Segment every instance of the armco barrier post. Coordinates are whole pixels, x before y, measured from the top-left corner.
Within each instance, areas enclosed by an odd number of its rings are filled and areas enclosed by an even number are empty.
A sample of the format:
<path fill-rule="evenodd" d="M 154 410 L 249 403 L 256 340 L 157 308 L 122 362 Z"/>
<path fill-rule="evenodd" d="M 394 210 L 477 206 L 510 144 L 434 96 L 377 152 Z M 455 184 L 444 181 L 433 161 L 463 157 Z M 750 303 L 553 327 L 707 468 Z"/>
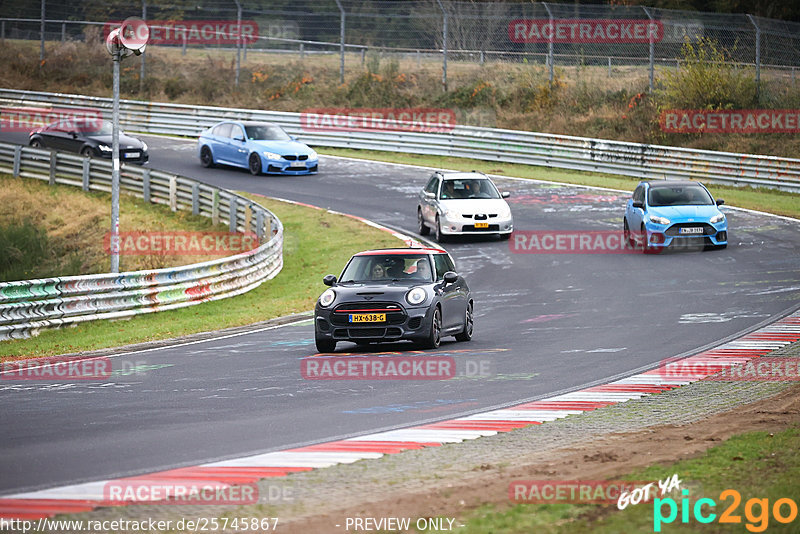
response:
<path fill-rule="evenodd" d="M 12 176 L 15 177 L 19 177 L 20 173 L 21 158 L 22 146 L 15 146 L 14 151 L 13 169 Z"/>
<path fill-rule="evenodd" d="M 90 163 L 91 159 L 87 157 L 83 159 L 82 164 L 82 190 L 88 192 L 90 189 Z"/>
<path fill-rule="evenodd" d="M 192 185 L 192 215 L 198 215 L 200 211 L 199 200 L 199 184 L 195 182 Z"/>
<path fill-rule="evenodd" d="M 56 181 L 56 163 L 57 153 L 54 151 L 50 151 L 49 174 L 49 185 L 55 185 Z"/>
<path fill-rule="evenodd" d="M 169 203 L 171 211 L 177 211 L 177 179 L 175 176 L 171 176 L 169 180 Z"/>
<path fill-rule="evenodd" d="M 229 200 L 229 231 L 233 233 L 237 231 L 237 207 L 238 209 L 237 201 L 235 197 L 231 197 Z"/>

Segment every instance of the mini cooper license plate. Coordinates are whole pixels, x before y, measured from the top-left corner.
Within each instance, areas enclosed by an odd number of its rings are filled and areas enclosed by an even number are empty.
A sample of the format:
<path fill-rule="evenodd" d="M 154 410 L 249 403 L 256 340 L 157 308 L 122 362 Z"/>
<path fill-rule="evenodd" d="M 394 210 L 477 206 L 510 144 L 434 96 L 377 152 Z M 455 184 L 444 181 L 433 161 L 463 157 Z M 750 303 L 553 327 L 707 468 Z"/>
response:
<path fill-rule="evenodd" d="M 474 227 L 477 229 L 488 229 L 489 225 L 489 223 L 487 222 L 475 222 Z"/>
<path fill-rule="evenodd" d="M 702 234 L 704 230 L 703 229 L 702 227 L 682 227 L 684 228 L 680 228 L 679 234 Z"/>
<path fill-rule="evenodd" d="M 352 323 L 359 323 L 386 322 L 386 313 L 374 313 L 372 314 L 349 314 L 349 321 Z"/>

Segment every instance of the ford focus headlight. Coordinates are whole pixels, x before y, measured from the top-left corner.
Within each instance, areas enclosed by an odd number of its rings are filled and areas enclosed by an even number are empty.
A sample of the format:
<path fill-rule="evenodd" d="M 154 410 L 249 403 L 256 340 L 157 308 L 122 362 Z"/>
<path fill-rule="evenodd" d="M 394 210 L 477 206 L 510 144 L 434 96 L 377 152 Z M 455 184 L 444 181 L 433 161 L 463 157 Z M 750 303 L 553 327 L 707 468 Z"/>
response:
<path fill-rule="evenodd" d="M 283 157 L 282 156 L 276 153 L 268 152 L 269 151 L 265 151 L 263 152 L 262 152 L 265 157 L 272 160 L 279 160 Z"/>
<path fill-rule="evenodd" d="M 715 224 L 721 222 L 725 219 L 725 215 L 721 213 L 720 213 L 710 218 L 710 223 Z"/>
<path fill-rule="evenodd" d="M 410 290 L 406 295 L 406 301 L 410 304 L 414 306 L 422 304 L 426 299 L 427 295 L 424 289 L 420 287 L 417 287 Z"/>
<path fill-rule="evenodd" d="M 332 289 L 328 289 L 319 297 L 319 304 L 323 307 L 327 307 L 331 305 L 335 300 L 336 294 Z"/>
<path fill-rule="evenodd" d="M 657 224 L 664 225 L 668 225 L 670 224 L 670 220 L 666 218 L 654 215 L 650 215 L 649 218 L 650 222 Z"/>

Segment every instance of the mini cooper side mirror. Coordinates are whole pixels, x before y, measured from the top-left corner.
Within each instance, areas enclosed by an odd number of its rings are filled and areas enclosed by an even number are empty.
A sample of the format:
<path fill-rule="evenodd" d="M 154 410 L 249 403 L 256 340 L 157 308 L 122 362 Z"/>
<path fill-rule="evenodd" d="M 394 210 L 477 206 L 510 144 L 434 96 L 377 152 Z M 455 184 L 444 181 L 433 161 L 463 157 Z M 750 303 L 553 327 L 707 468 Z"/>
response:
<path fill-rule="evenodd" d="M 446 284 L 450 284 L 455 283 L 458 279 L 458 274 L 452 271 L 449 271 L 444 274 L 443 279 L 445 283 Z"/>
<path fill-rule="evenodd" d="M 635 208 L 644 209 L 644 205 L 643 202 L 635 201 L 631 205 Z"/>
<path fill-rule="evenodd" d="M 505 191 L 501 193 L 501 196 L 503 199 L 508 198 L 511 196 L 511 193 L 507 191 Z"/>
<path fill-rule="evenodd" d="M 724 199 L 718 198 L 715 203 L 716 203 L 717 206 L 719 206 L 725 203 Z"/>
<path fill-rule="evenodd" d="M 337 278 L 335 275 L 329 274 L 330 275 L 326 275 L 323 279 L 323 283 L 328 286 L 332 286 L 337 282 Z"/>

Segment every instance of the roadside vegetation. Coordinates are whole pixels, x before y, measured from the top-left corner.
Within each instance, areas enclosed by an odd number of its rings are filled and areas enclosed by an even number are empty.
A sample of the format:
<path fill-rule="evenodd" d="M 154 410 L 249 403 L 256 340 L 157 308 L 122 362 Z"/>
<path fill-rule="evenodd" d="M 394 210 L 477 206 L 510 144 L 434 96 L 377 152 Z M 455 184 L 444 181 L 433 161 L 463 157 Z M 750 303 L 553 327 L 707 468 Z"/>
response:
<path fill-rule="evenodd" d="M 269 209 L 279 217 L 285 228 L 284 249 L 284 267 L 277 277 L 242 295 L 186 308 L 138 316 L 128 320 L 113 321 L 107 320 L 97 321 L 72 328 L 44 331 L 38 336 L 30 339 L 0 342 L 0 360 L 48 356 L 169 338 L 230 327 L 245 325 L 312 309 L 315 301 L 324 288 L 321 279 L 325 274 L 338 273 L 352 254 L 365 249 L 398 246 L 399 241 L 388 233 L 371 227 L 353 219 L 321 210 L 270 200 L 256 195 L 246 195 Z"/>
<path fill-rule="evenodd" d="M 479 62 L 453 58 L 448 64 L 448 91 L 443 91 L 440 58 L 416 59 L 414 55 L 383 55 L 377 51 L 347 56 L 345 83 L 339 83 L 339 55 L 321 54 L 270 53 L 250 50 L 242 64 L 239 89 L 234 88 L 235 54 L 230 51 L 189 49 L 184 57 L 179 48 L 149 47 L 146 53 L 148 74 L 140 84 L 140 58 L 128 58 L 122 66 L 122 98 L 297 112 L 308 108 L 333 107 L 417 107 L 454 109 L 458 123 L 716 150 L 800 157 L 800 136 L 788 134 L 665 133 L 658 123 L 664 109 L 797 109 L 800 105 L 800 86 L 793 83 L 789 72 L 763 70 L 761 92 L 756 92 L 753 69 L 729 66 L 730 52 L 711 40 L 685 45 L 680 66 L 659 66 L 656 75 L 656 91 L 649 93 L 645 67 L 612 66 L 582 65 L 555 68 L 555 81 L 550 85 L 544 64 L 532 62 Z M 39 67 L 37 41 L 8 41 L 0 50 L 0 62 L 5 66 L 3 86 L 11 88 L 110 96 L 112 83 L 109 56 L 101 44 L 97 27 L 86 30 L 86 42 L 49 43 L 45 63 Z"/>
<path fill-rule="evenodd" d="M 678 514 L 671 524 L 661 524 L 661 532 L 762 532 L 765 525 L 768 532 L 797 532 L 796 507 L 793 521 L 787 524 L 778 522 L 772 512 L 775 501 L 788 498 L 797 503 L 797 475 L 800 470 L 800 428 L 792 428 L 776 433 L 754 432 L 737 435 L 710 449 L 700 457 L 665 465 L 654 465 L 621 478 L 633 481 L 663 481 L 677 474 L 682 481 L 681 488 L 689 490 L 688 524 L 681 525 L 681 494 L 677 491 L 664 497 L 672 497 L 677 505 Z M 458 530 L 463 533 L 526 534 L 532 532 L 554 534 L 585 532 L 604 534 L 654 532 L 653 501 L 617 510 L 616 505 L 567 504 L 519 504 L 500 509 L 489 505 L 462 519 L 466 526 Z M 708 498 L 716 502 L 715 510 L 703 505 L 703 514 L 716 513 L 716 520 L 707 524 L 700 523 L 693 516 L 694 505 L 700 498 Z M 720 498 L 720 493 L 728 489 L 738 490 L 742 499 L 735 509 L 733 497 Z M 720 516 L 727 508 L 740 522 L 727 525 L 720 524 Z M 749 517 L 746 511 L 748 500 L 768 500 L 767 510 L 759 503 L 751 507 Z M 781 512 L 787 518 L 792 514 L 790 506 L 784 502 Z M 668 515 L 669 509 L 665 504 L 663 514 Z"/>
<path fill-rule="evenodd" d="M 110 229 L 110 194 L 94 192 L 86 193 L 75 187 L 58 185 L 50 187 L 46 182 L 25 178 L 16 178 L 0 173 L 0 281 L 6 281 L 110 272 L 110 260 L 105 248 L 105 238 Z M 214 226 L 208 218 L 192 215 L 186 212 L 172 212 L 168 207 L 147 203 L 128 195 L 121 195 L 120 225 L 121 231 L 227 231 L 227 225 Z M 212 259 L 216 256 L 123 255 L 120 259 L 121 269 L 129 271 L 169 267 Z"/>

